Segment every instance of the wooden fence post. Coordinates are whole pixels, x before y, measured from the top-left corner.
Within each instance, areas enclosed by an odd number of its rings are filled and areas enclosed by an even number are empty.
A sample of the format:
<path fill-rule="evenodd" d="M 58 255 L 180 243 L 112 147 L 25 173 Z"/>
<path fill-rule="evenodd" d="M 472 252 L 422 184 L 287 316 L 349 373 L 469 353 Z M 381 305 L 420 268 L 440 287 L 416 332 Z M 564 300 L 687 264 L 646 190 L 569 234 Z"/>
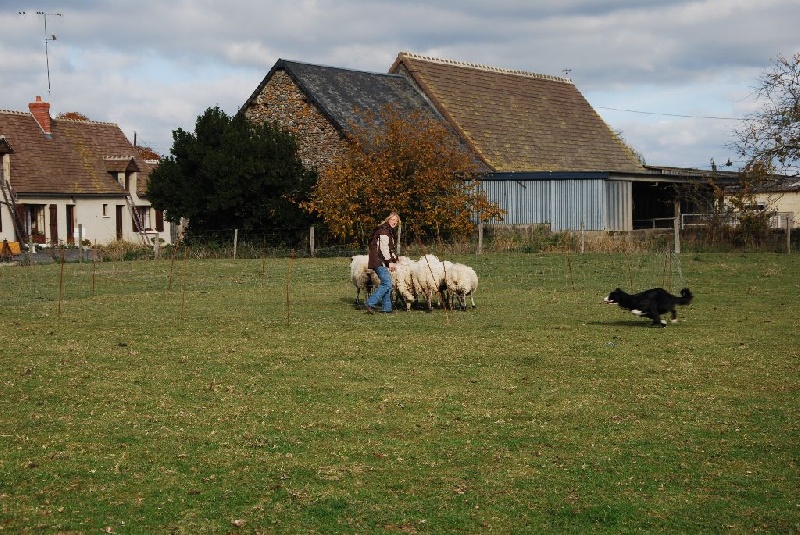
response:
<path fill-rule="evenodd" d="M 312 224 L 309 229 L 309 241 L 310 255 L 312 258 L 315 254 L 315 228 Z"/>
<path fill-rule="evenodd" d="M 674 216 L 675 214 L 674 223 L 674 253 L 679 255 L 681 251 L 680 236 L 680 228 L 681 218 L 680 201 L 676 200 L 674 204 Z"/>
<path fill-rule="evenodd" d="M 78 225 L 78 233 L 79 263 L 83 262 L 84 253 L 83 238 L 83 226 L 80 222 Z"/>
<path fill-rule="evenodd" d="M 585 248 L 585 223 L 581 221 L 581 229 L 580 250 L 581 254 L 584 254 Z"/>
<path fill-rule="evenodd" d="M 396 245 L 397 253 L 399 256 L 401 254 L 402 232 L 402 224 L 397 225 L 397 241 Z"/>
<path fill-rule="evenodd" d="M 237 255 L 238 235 L 238 228 L 234 230 L 234 234 L 233 253 L 233 259 L 235 260 Z"/>
<path fill-rule="evenodd" d="M 478 225 L 478 242 L 476 254 L 482 254 L 483 237 L 484 231 L 484 225 L 481 221 Z"/>
<path fill-rule="evenodd" d="M 791 253 L 791 234 L 793 214 L 789 213 L 786 218 L 786 243 L 787 253 Z"/>

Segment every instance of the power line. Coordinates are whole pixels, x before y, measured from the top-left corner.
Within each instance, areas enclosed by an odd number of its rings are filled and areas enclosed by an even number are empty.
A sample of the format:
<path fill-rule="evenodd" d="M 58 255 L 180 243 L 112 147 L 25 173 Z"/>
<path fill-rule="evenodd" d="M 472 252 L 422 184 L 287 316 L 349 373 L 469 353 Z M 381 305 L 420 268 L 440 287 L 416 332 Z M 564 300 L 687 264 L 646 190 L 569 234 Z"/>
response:
<path fill-rule="evenodd" d="M 719 120 L 742 121 L 745 119 L 720 116 L 703 116 L 680 114 L 669 113 L 651 112 L 638 110 L 624 109 L 602 106 L 597 106 L 597 108 L 607 110 L 624 112 L 648 115 L 663 116 L 683 118 L 691 118 L 706 119 Z"/>

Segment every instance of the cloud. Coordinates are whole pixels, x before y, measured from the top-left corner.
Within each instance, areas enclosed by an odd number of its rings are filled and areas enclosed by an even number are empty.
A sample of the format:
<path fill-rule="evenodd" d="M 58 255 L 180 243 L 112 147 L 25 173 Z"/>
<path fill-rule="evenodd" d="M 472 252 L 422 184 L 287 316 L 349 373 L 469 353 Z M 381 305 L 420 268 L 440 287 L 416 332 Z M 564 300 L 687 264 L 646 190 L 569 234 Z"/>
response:
<path fill-rule="evenodd" d="M 637 0 L 539 0 L 440 0 L 436 2 L 409 0 L 250 0 L 160 1 L 86 0 L 79 2 L 41 0 L 33 12 L 23 1 L 10 0 L 0 10 L 0 108 L 24 111 L 36 94 L 50 98 L 54 110 L 79 111 L 94 119 L 117 122 L 130 137 L 133 131 L 163 151 L 171 146 L 171 132 L 176 128 L 193 129 L 194 121 L 206 108 L 217 105 L 228 113 L 235 113 L 279 58 L 386 73 L 400 50 L 457 60 L 560 76 L 567 74 L 614 130 L 623 130 L 627 141 L 649 160 L 668 165 L 705 165 L 711 154 L 724 161 L 731 123 L 702 117 L 719 115 L 741 117 L 753 107 L 748 95 L 757 78 L 778 54 L 789 55 L 800 50 L 795 27 L 800 15 L 800 4 L 792 0 L 656 0 L 644 3 Z M 50 13 L 47 30 L 58 38 L 48 44 L 52 90 L 47 92 L 43 19 L 36 11 Z M 654 115 L 607 110 L 603 107 L 646 111 Z M 668 114 L 690 115 L 691 119 L 672 117 Z"/>

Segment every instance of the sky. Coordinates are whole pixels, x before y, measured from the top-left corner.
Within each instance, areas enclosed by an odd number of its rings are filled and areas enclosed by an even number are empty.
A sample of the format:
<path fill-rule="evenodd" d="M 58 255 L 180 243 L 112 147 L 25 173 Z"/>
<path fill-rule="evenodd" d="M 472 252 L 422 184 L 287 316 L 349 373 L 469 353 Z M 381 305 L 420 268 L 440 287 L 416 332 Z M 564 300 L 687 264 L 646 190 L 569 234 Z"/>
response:
<path fill-rule="evenodd" d="M 401 52 L 569 78 L 607 124 L 651 165 L 710 169 L 712 159 L 721 167 L 730 160 L 735 170 L 743 164 L 731 147 L 740 120 L 758 109 L 753 90 L 779 55 L 789 57 L 800 50 L 800 3 L 796 0 L 449 0 L 173 0 L 44 0 L 34 1 L 0 0 L 0 109 L 26 112 L 37 95 L 51 103 L 51 116 L 76 111 L 93 120 L 116 123 L 130 140 L 168 156 L 176 128 L 193 132 L 196 118 L 215 105 L 231 116 L 237 112 L 279 58 L 385 74 Z"/>

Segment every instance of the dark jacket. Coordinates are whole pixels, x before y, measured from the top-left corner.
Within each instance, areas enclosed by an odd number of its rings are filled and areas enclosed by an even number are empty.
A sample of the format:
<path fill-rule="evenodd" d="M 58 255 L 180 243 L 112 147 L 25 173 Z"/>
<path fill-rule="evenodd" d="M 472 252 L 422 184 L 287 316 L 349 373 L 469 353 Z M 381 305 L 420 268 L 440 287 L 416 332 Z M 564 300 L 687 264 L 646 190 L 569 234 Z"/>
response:
<path fill-rule="evenodd" d="M 397 263 L 395 241 L 392 227 L 387 223 L 383 223 L 374 229 L 369 242 L 368 254 L 369 258 L 368 263 L 368 268 L 373 269 L 382 265 L 388 267 L 389 263 Z M 380 236 L 388 236 L 388 258 L 385 257 L 386 253 L 380 250 Z"/>

